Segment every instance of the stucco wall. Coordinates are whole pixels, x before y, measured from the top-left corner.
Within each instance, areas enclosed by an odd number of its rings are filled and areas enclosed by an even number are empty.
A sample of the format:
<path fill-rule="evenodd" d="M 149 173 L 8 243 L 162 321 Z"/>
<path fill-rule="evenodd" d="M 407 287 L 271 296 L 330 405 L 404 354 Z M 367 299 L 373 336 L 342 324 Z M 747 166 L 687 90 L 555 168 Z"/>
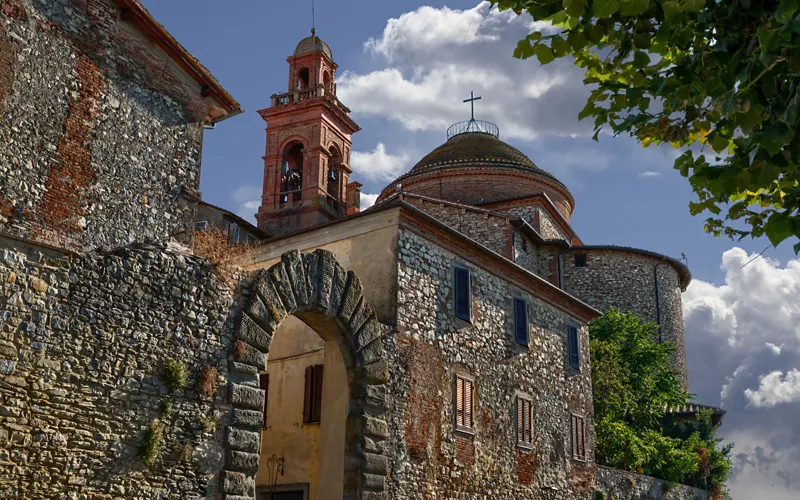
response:
<path fill-rule="evenodd" d="M 606 500 L 707 500 L 711 497 L 707 491 L 646 476 L 606 467 L 600 465 L 597 470 L 597 489 L 605 493 Z"/>
<path fill-rule="evenodd" d="M 65 248 L 86 249 L 121 246 L 136 241 L 161 241 L 192 226 L 193 214 L 192 201 L 183 195 L 184 190 L 195 191 L 199 185 L 204 108 L 199 85 L 131 22 L 120 20 L 120 10 L 112 0 L 64 0 L 45 2 L 30 0 L 4 0 L 0 9 L 0 213 L 0 231 Z"/>
<path fill-rule="evenodd" d="M 227 357 L 233 326 L 231 318 L 238 299 L 233 289 L 216 279 L 210 267 L 200 259 L 151 247 L 127 249 L 111 254 L 89 254 L 78 258 L 55 254 L 7 241 L 0 242 L 0 471 L 0 498 L 133 498 L 218 496 L 217 485 L 223 457 L 223 433 L 230 412 L 224 387 L 228 374 Z M 147 428 L 156 420 L 166 425 L 164 449 L 152 470 L 148 470 L 137 457 L 140 442 Z M 181 360 L 189 369 L 189 386 L 173 395 L 171 413 L 165 413 L 165 402 L 170 399 L 162 374 L 166 360 Z M 198 376 L 206 367 L 214 367 L 219 374 L 214 380 L 219 386 L 212 399 L 199 393 Z M 217 421 L 213 430 L 205 434 L 201 420 Z"/>
<path fill-rule="evenodd" d="M 541 498 L 541 486 L 554 485 L 571 498 L 589 498 L 594 490 L 594 468 L 591 389 L 586 324 L 580 324 L 583 372 L 567 370 L 566 327 L 574 320 L 530 294 L 512 287 L 506 281 L 403 229 L 399 241 L 398 330 L 384 341 L 390 361 L 390 493 L 392 498 Z M 467 373 L 476 379 L 475 432 L 473 437 L 454 432 L 452 389 L 454 373 Z M 528 394 L 534 399 L 536 447 L 532 452 L 517 447 L 513 415 L 516 390 Z M 453 319 L 452 273 L 455 263 L 470 268 L 472 276 L 472 325 Z M 588 454 L 586 463 L 570 459 L 570 415 L 573 411 L 586 417 Z M 530 348 L 524 348 L 513 342 L 513 299 L 517 295 L 529 302 Z"/>
<path fill-rule="evenodd" d="M 670 361 L 681 376 L 684 386 L 688 388 L 688 374 L 686 363 L 680 283 L 678 273 L 670 264 L 655 257 L 619 250 L 579 250 L 561 254 L 561 282 L 564 290 L 596 308 L 602 310 L 614 307 L 626 312 L 634 312 L 643 319 L 655 324 L 657 320 L 654 269 L 657 265 L 659 307 L 662 337 L 664 341 L 673 343 L 676 349 Z M 587 257 L 586 267 L 575 267 L 575 253 L 585 253 Z"/>

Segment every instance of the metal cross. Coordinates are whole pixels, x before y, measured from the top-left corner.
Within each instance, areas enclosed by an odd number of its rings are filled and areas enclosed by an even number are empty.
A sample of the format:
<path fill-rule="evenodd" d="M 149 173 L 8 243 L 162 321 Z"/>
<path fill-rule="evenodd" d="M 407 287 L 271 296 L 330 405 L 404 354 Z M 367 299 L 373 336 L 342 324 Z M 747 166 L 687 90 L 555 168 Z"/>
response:
<path fill-rule="evenodd" d="M 469 99 L 464 100 L 463 102 L 470 102 L 471 106 L 471 119 L 474 120 L 474 101 L 479 100 L 482 98 L 480 97 L 474 97 L 474 93 L 475 92 L 471 91 L 471 98 Z"/>

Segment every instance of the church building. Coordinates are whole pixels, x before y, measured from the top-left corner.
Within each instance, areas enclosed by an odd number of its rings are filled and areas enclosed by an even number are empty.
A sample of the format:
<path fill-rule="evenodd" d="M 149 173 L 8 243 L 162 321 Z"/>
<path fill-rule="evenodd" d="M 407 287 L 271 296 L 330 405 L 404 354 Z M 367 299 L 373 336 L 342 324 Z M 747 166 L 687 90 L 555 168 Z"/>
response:
<path fill-rule="evenodd" d="M 359 211 L 359 184 L 350 180 L 351 135 L 360 129 L 336 94 L 336 66 L 330 48 L 312 31 L 289 58 L 289 92 L 271 95 L 271 106 L 259 112 L 267 122 L 262 201 L 257 216 L 259 228 L 272 236 L 241 261 L 247 270 L 273 273 L 292 250 L 308 256 L 326 250 L 350 274 L 345 288 L 357 286 L 362 297 L 355 309 L 331 322 L 296 315 L 283 322 L 273 335 L 267 365 L 259 377 L 265 406 L 257 486 L 258 499 L 342 498 L 355 489 L 363 495 L 388 493 L 389 498 L 543 498 L 543 492 L 560 492 L 558 498 L 589 498 L 594 493 L 598 468 L 594 458 L 588 323 L 610 306 L 633 312 L 658 325 L 662 340 L 675 343 L 674 366 L 687 386 L 681 296 L 692 277 L 687 266 L 676 259 L 638 248 L 585 244 L 569 224 L 576 202 L 566 186 L 502 139 L 496 124 L 473 119 L 455 124 L 446 131 L 446 141 L 383 189 L 374 207 Z M 369 351 L 380 348 L 385 353 L 375 400 L 364 408 L 358 397 L 372 382 L 360 380 L 359 359 L 378 360 Z M 348 428 L 356 415 L 381 416 L 381 423 L 355 439 Z M 354 331 L 371 325 L 380 333 L 357 333 L 354 346 L 337 332 L 344 324 Z M 368 455 L 368 473 L 349 478 L 349 464 L 359 463 L 359 452 Z"/>

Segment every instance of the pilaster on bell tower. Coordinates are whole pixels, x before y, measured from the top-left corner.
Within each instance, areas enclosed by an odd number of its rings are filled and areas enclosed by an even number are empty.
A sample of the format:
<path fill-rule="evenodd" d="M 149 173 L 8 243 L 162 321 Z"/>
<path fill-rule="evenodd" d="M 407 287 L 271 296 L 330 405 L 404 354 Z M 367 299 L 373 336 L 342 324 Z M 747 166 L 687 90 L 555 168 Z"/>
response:
<path fill-rule="evenodd" d="M 256 217 L 259 228 L 274 236 L 296 231 L 344 217 L 359 210 L 359 183 L 349 183 L 350 167 L 351 135 L 361 129 L 349 116 L 350 110 L 336 98 L 335 74 L 337 69 L 330 49 L 312 30 L 312 36 L 301 40 L 293 54 L 286 59 L 289 64 L 288 92 L 271 95 L 271 107 L 258 112 L 267 123 L 262 202 Z"/>

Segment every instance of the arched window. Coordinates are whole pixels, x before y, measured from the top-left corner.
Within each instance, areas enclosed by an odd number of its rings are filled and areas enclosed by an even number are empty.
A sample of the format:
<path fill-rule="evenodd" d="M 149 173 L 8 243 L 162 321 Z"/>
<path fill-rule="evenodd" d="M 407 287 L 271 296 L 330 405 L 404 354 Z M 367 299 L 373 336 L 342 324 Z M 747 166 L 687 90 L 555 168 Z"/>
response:
<path fill-rule="evenodd" d="M 330 158 L 328 162 L 327 183 L 327 189 L 326 187 L 327 194 L 337 200 L 339 199 L 340 174 L 341 156 L 337 148 L 331 146 L 330 151 Z"/>
<path fill-rule="evenodd" d="M 301 68 L 297 73 L 297 89 L 300 90 L 308 88 L 310 79 L 309 72 L 309 68 Z"/>
<path fill-rule="evenodd" d="M 323 84 L 326 91 L 331 92 L 332 92 L 330 73 L 326 70 L 323 74 Z"/>
<path fill-rule="evenodd" d="M 280 203 L 300 200 L 302 187 L 303 153 L 303 144 L 296 143 L 285 148 L 282 157 L 281 171 L 280 196 Z"/>

